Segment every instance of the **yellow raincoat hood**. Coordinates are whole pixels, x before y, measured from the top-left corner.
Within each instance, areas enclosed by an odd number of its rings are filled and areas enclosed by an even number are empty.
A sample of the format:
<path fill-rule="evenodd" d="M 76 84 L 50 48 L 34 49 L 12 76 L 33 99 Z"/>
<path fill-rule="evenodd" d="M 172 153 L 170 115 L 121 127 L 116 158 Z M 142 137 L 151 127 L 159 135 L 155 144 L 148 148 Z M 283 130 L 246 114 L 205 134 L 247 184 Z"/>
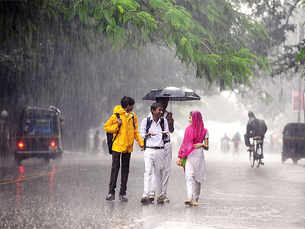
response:
<path fill-rule="evenodd" d="M 104 129 L 106 132 L 113 133 L 115 137 L 119 129 L 119 132 L 117 137 L 116 137 L 112 147 L 112 150 L 118 152 L 125 153 L 134 151 L 133 150 L 133 144 L 135 139 L 138 143 L 140 147 L 143 147 L 144 143 L 143 139 L 140 137 L 138 129 L 138 121 L 135 113 L 134 112 L 128 113 L 125 111 L 121 105 L 118 105 L 114 107 L 113 112 L 114 113 L 104 125 Z M 118 123 L 118 119 L 116 115 L 116 113 L 118 113 L 122 122 L 120 129 L 119 128 Z"/>

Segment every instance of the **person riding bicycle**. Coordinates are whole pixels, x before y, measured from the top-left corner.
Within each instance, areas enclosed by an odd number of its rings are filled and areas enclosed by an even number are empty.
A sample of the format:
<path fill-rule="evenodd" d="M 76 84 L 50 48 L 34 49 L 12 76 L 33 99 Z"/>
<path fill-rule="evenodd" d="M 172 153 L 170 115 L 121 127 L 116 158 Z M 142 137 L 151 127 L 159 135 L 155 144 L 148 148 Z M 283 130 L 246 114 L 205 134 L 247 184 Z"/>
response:
<path fill-rule="evenodd" d="M 247 125 L 246 133 L 244 137 L 246 146 L 250 148 L 247 150 L 252 150 L 253 145 L 251 144 L 250 143 L 250 138 L 257 139 L 261 139 L 263 144 L 265 134 L 267 130 L 267 127 L 265 121 L 260 119 L 257 119 L 255 115 L 252 111 L 249 111 L 248 114 L 249 119 Z M 261 156 L 262 160 L 264 158 L 263 151 Z M 262 161 L 261 164 L 264 164 Z"/>

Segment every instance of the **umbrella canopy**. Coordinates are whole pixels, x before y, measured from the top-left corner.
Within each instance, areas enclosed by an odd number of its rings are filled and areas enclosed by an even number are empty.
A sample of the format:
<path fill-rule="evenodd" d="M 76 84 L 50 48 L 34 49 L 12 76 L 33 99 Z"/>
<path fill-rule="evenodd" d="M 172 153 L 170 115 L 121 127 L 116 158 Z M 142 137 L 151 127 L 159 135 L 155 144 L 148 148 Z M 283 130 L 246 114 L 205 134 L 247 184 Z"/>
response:
<path fill-rule="evenodd" d="M 196 94 L 193 90 L 174 87 L 165 87 L 167 88 L 159 89 L 153 89 L 147 94 L 143 97 L 143 100 L 151 100 L 155 101 L 157 97 L 158 98 L 168 98 L 170 102 L 171 101 L 183 101 L 200 100 L 200 96 Z"/>

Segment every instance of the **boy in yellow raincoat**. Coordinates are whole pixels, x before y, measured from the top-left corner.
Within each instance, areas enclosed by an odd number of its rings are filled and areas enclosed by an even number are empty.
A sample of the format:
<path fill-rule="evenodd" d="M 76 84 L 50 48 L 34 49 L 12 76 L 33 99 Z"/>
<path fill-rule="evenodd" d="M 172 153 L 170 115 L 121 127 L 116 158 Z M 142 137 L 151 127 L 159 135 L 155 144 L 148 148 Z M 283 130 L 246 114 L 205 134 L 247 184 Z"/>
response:
<path fill-rule="evenodd" d="M 121 174 L 121 184 L 120 188 L 119 199 L 124 202 L 129 201 L 126 197 L 127 184 L 128 178 L 131 153 L 133 150 L 133 144 L 135 139 L 138 143 L 138 144 L 142 149 L 144 146 L 144 140 L 140 137 L 138 129 L 138 121 L 135 113 L 132 111 L 134 107 L 135 102 L 133 98 L 124 96 L 121 100 L 121 104 L 114 107 L 113 115 L 109 119 L 104 125 L 104 130 L 109 133 L 113 133 L 113 137 L 114 141 L 112 147 L 112 164 L 108 195 L 106 196 L 106 200 L 111 201 L 115 199 L 115 192 L 118 175 L 120 167 L 120 158 L 122 163 Z"/>

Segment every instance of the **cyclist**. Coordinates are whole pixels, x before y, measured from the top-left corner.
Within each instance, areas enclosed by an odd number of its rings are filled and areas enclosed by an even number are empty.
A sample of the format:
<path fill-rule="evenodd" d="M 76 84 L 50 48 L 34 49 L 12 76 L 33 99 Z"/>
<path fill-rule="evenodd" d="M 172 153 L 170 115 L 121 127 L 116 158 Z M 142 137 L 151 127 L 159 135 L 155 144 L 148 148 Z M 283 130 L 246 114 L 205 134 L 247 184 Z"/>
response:
<path fill-rule="evenodd" d="M 267 128 L 266 124 L 264 120 L 257 119 L 255 115 L 252 111 L 249 111 L 248 113 L 248 117 L 249 119 L 247 124 L 246 133 L 244 137 L 246 146 L 249 147 L 249 150 L 253 150 L 254 145 L 252 145 L 251 146 L 249 138 L 257 139 L 261 139 L 263 144 L 264 137 L 267 130 Z M 264 158 L 263 151 L 262 152 L 261 159 L 263 159 Z M 264 165 L 264 164 L 261 160 L 261 164 Z"/>

